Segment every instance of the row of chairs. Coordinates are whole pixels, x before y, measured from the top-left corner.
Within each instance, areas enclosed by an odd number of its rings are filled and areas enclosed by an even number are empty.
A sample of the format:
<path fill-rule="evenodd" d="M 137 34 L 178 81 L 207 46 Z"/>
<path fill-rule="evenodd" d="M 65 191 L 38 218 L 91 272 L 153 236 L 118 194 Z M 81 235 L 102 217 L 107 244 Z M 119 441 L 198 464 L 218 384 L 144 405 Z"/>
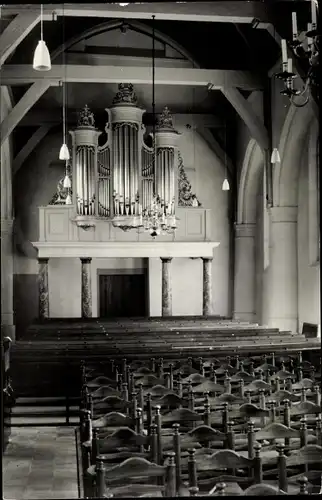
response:
<path fill-rule="evenodd" d="M 321 399 L 317 375 L 313 367 L 299 357 L 295 360 L 257 359 L 233 360 L 212 360 L 208 362 L 188 360 L 188 363 L 168 363 L 151 361 L 149 368 L 124 361 L 119 368 L 115 365 L 98 374 L 94 367 L 83 366 L 82 413 L 81 433 L 85 496 L 102 496 L 107 493 L 119 496 L 131 493 L 140 496 L 162 491 L 165 496 L 189 494 L 195 496 L 199 488 L 212 494 L 218 494 L 252 492 L 267 489 L 274 493 L 293 491 L 295 482 L 299 480 L 301 484 L 294 487 L 300 492 L 312 490 L 322 471 L 310 470 L 310 464 L 321 461 Z M 142 483 L 142 477 L 156 477 L 153 485 Z M 131 485 L 115 487 L 117 481 L 124 482 L 125 478 L 132 481 Z M 294 471 L 291 478 L 287 475 L 288 468 Z M 303 479 L 301 469 L 308 475 Z"/>

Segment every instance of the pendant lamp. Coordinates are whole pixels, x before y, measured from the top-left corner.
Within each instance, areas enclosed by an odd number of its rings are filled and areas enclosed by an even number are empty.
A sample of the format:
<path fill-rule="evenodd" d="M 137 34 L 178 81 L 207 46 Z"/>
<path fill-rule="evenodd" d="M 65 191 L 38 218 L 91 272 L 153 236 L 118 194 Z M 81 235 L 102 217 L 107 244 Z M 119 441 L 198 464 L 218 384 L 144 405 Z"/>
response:
<path fill-rule="evenodd" d="M 70 155 L 68 147 L 66 143 L 66 74 L 65 51 L 65 47 L 64 45 L 63 54 L 63 64 L 65 72 L 65 80 L 62 84 L 63 94 L 63 143 L 60 149 L 59 155 L 59 159 L 62 160 L 67 161 L 70 159 Z M 63 14 L 63 42 L 65 45 L 65 22 L 64 11 Z"/>
<path fill-rule="evenodd" d="M 63 183 L 63 188 L 66 189 L 71 189 L 71 180 L 69 174 L 68 176 L 67 165 L 66 167 L 66 173 Z"/>
<path fill-rule="evenodd" d="M 225 177 L 222 186 L 222 191 L 229 191 L 230 189 L 227 172 L 227 151 L 226 153 L 227 147 L 227 130 L 225 125 Z"/>
<path fill-rule="evenodd" d="M 225 178 L 222 185 L 222 190 L 225 191 L 229 191 L 230 189 L 230 187 L 229 182 L 227 178 Z"/>
<path fill-rule="evenodd" d="M 39 41 L 34 53 L 33 64 L 33 69 L 37 71 L 47 71 L 51 70 L 51 60 L 50 56 L 49 51 L 45 42 L 43 39 L 43 6 L 41 3 L 41 17 L 40 21 L 41 29 L 41 38 Z"/>
<path fill-rule="evenodd" d="M 281 159 L 280 158 L 279 152 L 277 148 L 274 148 L 272 152 L 271 159 L 271 163 L 273 164 L 280 163 Z"/>

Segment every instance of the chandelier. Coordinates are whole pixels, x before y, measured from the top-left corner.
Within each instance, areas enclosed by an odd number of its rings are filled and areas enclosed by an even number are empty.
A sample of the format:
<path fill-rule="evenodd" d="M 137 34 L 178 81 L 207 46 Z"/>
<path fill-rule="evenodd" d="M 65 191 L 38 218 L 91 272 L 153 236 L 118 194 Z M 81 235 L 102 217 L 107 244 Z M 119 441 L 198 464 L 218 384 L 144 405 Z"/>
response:
<path fill-rule="evenodd" d="M 151 206 L 143 212 L 143 224 L 144 230 L 150 233 L 153 238 L 160 235 L 171 234 L 176 230 L 177 226 L 176 222 L 177 220 L 176 216 L 171 214 L 171 209 L 169 208 L 165 209 L 164 205 L 158 196 L 154 195 Z"/>
<path fill-rule="evenodd" d="M 174 185 L 174 151 L 173 147 L 167 147 L 167 143 L 162 144 L 164 137 L 167 139 L 178 134 L 174 129 L 171 115 L 169 109 L 165 107 L 159 119 L 156 132 L 155 97 L 155 34 L 154 23 L 155 17 L 153 14 L 152 35 L 152 108 L 153 130 L 152 134 L 153 144 L 153 159 L 152 163 L 154 172 L 153 193 L 151 203 L 143 212 L 142 220 L 144 229 L 154 238 L 160 235 L 170 234 L 174 233 L 177 228 L 177 219 L 175 215 L 175 199 L 174 192 L 167 192 L 166 184 L 170 184 Z M 161 138 L 161 143 L 157 153 L 157 139 L 159 143 Z M 173 168 L 164 169 L 166 163 Z M 162 159 L 166 155 L 166 162 Z M 162 158 L 157 162 L 159 156 Z"/>
<path fill-rule="evenodd" d="M 310 101 L 310 93 L 319 104 L 319 80 L 318 76 L 319 70 L 319 34 L 317 24 L 317 1 L 311 0 L 311 23 L 307 24 L 307 32 L 299 32 L 297 22 L 297 16 L 296 12 L 292 12 L 292 41 L 288 42 L 282 38 L 282 71 L 273 76 L 284 81 L 284 88 L 281 92 L 282 95 L 286 95 L 296 107 L 303 107 Z M 293 84 L 298 75 L 293 72 L 292 59 L 288 58 L 287 49 L 289 45 L 298 60 L 302 60 L 308 69 L 304 79 L 304 85 L 302 89 L 298 88 Z"/>

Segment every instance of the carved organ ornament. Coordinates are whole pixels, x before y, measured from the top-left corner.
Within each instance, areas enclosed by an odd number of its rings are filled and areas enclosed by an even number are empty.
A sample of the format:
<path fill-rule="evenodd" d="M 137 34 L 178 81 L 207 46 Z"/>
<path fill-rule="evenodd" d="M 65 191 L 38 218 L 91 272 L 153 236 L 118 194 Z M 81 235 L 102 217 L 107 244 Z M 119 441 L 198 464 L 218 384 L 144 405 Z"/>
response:
<path fill-rule="evenodd" d="M 111 221 L 114 226 L 124 230 L 144 228 L 153 236 L 159 234 L 154 226 L 154 220 L 161 221 L 161 228 L 168 232 L 176 229 L 177 220 L 175 212 L 176 203 L 182 206 L 200 206 L 184 171 L 182 158 L 178 150 L 178 140 L 179 134 L 173 127 L 172 117 L 168 108 L 164 109 L 155 128 L 155 148 L 147 146 L 144 140 L 146 129 L 142 121 L 145 111 L 137 105 L 137 99 L 132 84 L 120 83 L 111 107 L 107 109 L 108 121 L 105 127 L 107 138 L 105 145 L 99 146 L 99 136 L 103 133 L 95 127 L 94 115 L 87 106 L 79 113 L 77 127 L 70 132 L 72 139 L 72 171 L 71 175 L 73 186 L 70 192 L 77 214 L 74 221 L 78 226 L 88 229 L 95 226 L 97 219 L 106 219 Z M 55 195 L 50 204 L 63 203 L 66 195 L 59 182 L 59 196 Z"/>

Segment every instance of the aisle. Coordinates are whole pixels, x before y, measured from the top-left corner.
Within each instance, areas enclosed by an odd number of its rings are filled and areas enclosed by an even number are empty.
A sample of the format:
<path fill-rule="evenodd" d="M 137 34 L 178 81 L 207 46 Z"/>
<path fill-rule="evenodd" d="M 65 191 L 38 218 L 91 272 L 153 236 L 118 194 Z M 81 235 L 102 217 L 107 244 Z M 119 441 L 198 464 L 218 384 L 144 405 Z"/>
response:
<path fill-rule="evenodd" d="M 49 499 L 70 498 L 78 498 L 77 467 L 75 437 L 74 427 L 28 427 L 26 428 L 12 428 L 9 444 L 3 458 L 3 495 L 5 500 Z"/>

